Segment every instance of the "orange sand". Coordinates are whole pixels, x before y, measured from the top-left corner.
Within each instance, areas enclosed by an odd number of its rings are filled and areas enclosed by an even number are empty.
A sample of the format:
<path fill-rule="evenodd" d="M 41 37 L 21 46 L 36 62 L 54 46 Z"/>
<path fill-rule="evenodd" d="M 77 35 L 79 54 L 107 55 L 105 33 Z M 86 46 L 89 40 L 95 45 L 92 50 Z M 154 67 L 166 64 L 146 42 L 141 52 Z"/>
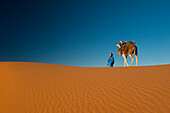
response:
<path fill-rule="evenodd" d="M 130 67 L 125 68 L 121 67 L 114 68 L 110 68 L 102 67 L 104 68 L 77 67 L 49 64 L 38 63 L 18 62 L 0 62 L 0 113 L 170 113 L 170 65 L 154 66 Z"/>

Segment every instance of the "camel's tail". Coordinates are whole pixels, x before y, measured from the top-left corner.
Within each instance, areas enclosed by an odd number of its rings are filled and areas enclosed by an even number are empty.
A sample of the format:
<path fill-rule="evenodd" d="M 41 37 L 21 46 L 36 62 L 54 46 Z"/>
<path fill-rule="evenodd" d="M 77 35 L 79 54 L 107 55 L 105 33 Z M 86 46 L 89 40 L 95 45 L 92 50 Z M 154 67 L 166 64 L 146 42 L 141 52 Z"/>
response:
<path fill-rule="evenodd" d="M 133 49 L 135 55 L 137 56 L 137 47 L 135 45 Z"/>
<path fill-rule="evenodd" d="M 133 49 L 136 59 L 136 67 L 138 63 L 138 62 L 137 49 L 136 45 L 135 47 L 134 45 Z"/>

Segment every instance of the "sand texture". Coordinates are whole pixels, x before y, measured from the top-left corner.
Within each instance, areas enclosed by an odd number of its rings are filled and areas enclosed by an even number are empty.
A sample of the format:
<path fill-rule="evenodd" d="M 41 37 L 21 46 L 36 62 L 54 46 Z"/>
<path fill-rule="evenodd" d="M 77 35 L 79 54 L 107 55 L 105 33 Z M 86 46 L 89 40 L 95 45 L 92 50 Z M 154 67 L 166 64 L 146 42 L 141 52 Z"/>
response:
<path fill-rule="evenodd" d="M 131 67 L 118 67 L 114 68 L 100 67 L 79 67 L 67 66 L 51 64 L 37 63 L 19 62 L 0 62 L 0 113 L 170 113 L 170 65 L 149 66 Z"/>

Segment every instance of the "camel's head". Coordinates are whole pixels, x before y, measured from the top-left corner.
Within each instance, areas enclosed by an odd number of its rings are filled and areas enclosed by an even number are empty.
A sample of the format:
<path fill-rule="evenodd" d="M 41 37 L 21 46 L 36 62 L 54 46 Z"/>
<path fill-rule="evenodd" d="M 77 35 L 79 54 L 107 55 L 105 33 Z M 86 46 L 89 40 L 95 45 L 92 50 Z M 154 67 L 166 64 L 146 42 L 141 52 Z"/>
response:
<path fill-rule="evenodd" d="M 117 47 L 121 48 L 122 42 L 123 41 L 119 41 L 116 45 Z"/>
<path fill-rule="evenodd" d="M 115 45 L 120 48 L 121 46 L 118 44 Z"/>

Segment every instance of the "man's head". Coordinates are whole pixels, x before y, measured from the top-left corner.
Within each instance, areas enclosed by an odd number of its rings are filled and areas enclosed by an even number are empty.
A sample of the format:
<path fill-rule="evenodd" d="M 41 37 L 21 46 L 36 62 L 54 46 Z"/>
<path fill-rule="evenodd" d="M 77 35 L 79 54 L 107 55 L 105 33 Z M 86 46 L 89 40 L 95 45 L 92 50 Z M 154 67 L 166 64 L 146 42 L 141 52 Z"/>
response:
<path fill-rule="evenodd" d="M 113 55 L 113 53 L 110 53 L 110 57 L 114 56 Z"/>

